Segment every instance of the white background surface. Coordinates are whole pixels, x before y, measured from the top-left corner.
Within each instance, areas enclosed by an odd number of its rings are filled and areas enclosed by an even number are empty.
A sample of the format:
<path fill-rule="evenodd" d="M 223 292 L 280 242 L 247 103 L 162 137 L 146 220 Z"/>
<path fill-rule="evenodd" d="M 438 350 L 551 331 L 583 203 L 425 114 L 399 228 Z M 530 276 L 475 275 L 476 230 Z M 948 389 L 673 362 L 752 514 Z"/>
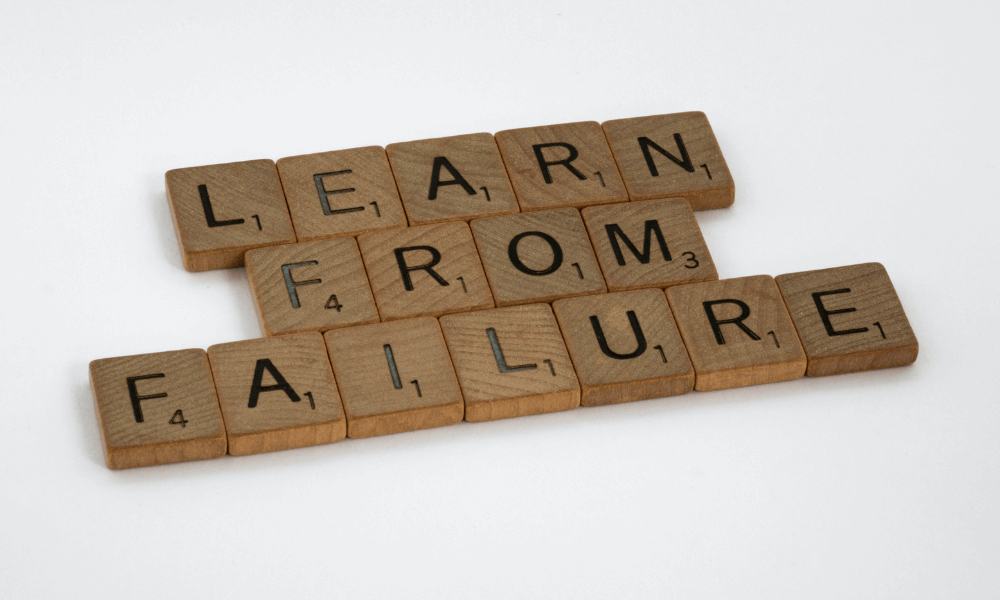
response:
<path fill-rule="evenodd" d="M 15 598 L 724 598 L 994 598 L 1000 595 L 1000 394 L 996 390 L 998 323 L 998 75 L 1000 7 L 996 2 L 710 3 L 455 3 L 415 5 L 287 1 L 264 3 L 2 3 L 0 11 L 0 246 L 3 252 L 0 472 L 0 596 Z M 733 208 L 697 214 L 721 277 L 783 273 L 879 260 L 888 268 L 922 348 L 913 367 L 722 391 L 482 424 L 468 424 L 265 455 L 111 472 L 104 465 L 86 365 L 97 358 L 201 346 L 260 336 L 243 269 L 189 274 L 182 267 L 165 197 L 163 173 L 174 168 L 580 120 L 603 120 L 689 110 L 708 113 L 738 187 Z"/>

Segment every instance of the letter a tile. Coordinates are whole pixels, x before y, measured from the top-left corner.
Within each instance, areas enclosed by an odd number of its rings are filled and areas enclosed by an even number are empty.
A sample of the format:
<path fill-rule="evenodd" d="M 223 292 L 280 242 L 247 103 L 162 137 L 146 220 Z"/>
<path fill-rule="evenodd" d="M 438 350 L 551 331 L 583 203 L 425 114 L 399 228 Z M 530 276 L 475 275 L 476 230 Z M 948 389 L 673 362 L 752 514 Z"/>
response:
<path fill-rule="evenodd" d="M 789 380 L 805 375 L 806 357 L 774 279 L 766 275 L 755 276 L 676 286 L 667 289 L 667 297 L 696 373 L 695 390 L 706 391 Z"/>
<path fill-rule="evenodd" d="M 226 453 L 227 446 L 224 425 L 206 353 L 200 349 L 183 350 L 96 360 L 90 363 L 90 376 L 107 464 L 112 470 L 218 457 Z"/>
<path fill-rule="evenodd" d="M 295 242 L 296 238 L 274 162 L 269 159 L 171 170 L 166 173 L 166 191 L 185 266 L 188 271 L 201 271 L 244 266 L 244 254 L 250 249 Z"/>
<path fill-rule="evenodd" d="M 348 437 L 361 438 L 449 425 L 461 421 L 465 412 L 462 394 L 437 320 L 430 316 L 329 331 L 325 337 L 331 361 L 341 392 L 348 423 Z"/>
<path fill-rule="evenodd" d="M 701 210 L 726 207 L 734 203 L 735 185 L 708 119 L 703 112 L 681 113 L 607 121 L 602 125 L 632 201 L 679 197 L 687 198 L 694 210 Z"/>
<path fill-rule="evenodd" d="M 380 321 L 356 241 L 351 236 L 255 250 L 247 253 L 246 263 L 248 276 L 261 327 L 266 336 L 307 331 L 325 331 L 335 328 Z"/>
<path fill-rule="evenodd" d="M 566 410 L 580 405 L 580 387 L 557 323 L 548 304 L 529 305 L 456 314 L 443 316 L 440 320 L 465 400 L 467 421 L 484 421 Z"/>
<path fill-rule="evenodd" d="M 553 307 L 580 381 L 582 392 L 581 405 L 594 406 L 684 394 L 693 390 L 695 374 L 663 292 L 658 288 L 562 299 L 555 301 Z"/>
<path fill-rule="evenodd" d="M 517 129 L 498 132 L 495 137 L 519 202 L 522 212 L 570 206 L 577 207 L 628 201 L 628 196 L 600 125 L 594 121 Z"/>
<path fill-rule="evenodd" d="M 776 279 L 808 357 L 807 375 L 819 376 L 907 365 L 915 362 L 918 352 L 918 343 L 885 268 L 879 262 L 781 275 Z"/>
<path fill-rule="evenodd" d="M 623 205 L 588 207 L 582 213 L 609 289 L 613 291 L 651 287 L 665 288 L 673 285 L 718 279 L 717 271 L 694 215 L 687 201 L 681 198 L 630 203 Z"/>
<path fill-rule="evenodd" d="M 227 432 L 229 455 L 246 455 L 329 443 L 345 439 L 346 424 L 337 386 L 333 376 L 322 336 L 315 332 L 219 344 L 209 347 L 208 352 Z"/>

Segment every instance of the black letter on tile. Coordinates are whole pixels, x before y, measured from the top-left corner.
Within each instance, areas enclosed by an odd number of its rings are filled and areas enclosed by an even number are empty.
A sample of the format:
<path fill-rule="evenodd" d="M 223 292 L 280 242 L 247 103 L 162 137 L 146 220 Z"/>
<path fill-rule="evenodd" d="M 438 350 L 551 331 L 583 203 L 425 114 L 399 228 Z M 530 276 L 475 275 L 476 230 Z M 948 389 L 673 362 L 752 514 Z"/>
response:
<path fill-rule="evenodd" d="M 435 248 L 431 246 L 414 246 L 412 247 L 396 248 L 394 251 L 399 269 L 403 280 L 404 286 L 407 291 L 414 291 L 414 287 L 411 279 L 410 272 L 418 270 L 424 270 L 442 286 L 449 286 L 448 282 L 432 269 L 436 265 L 441 261 L 442 257 L 439 251 Z M 428 251 L 431 255 L 431 260 L 425 264 L 416 266 L 408 266 L 405 258 L 404 253 L 419 250 Z"/>
<path fill-rule="evenodd" d="M 575 147 L 567 143 L 556 142 L 558 143 L 536 144 L 532 146 L 544 179 L 547 184 L 554 183 L 549 170 L 549 166 L 562 165 L 580 180 L 588 179 L 570 163 L 578 157 L 578 152 Z M 547 161 L 543 154 L 543 149 L 551 147 L 561 147 L 569 150 L 569 156 L 563 160 L 555 161 Z"/>
<path fill-rule="evenodd" d="M 355 187 L 332 190 L 326 190 L 323 181 L 324 177 L 337 175 L 352 174 L 352 169 L 347 169 L 328 173 L 314 174 L 314 181 L 320 200 L 324 215 L 328 216 L 333 215 L 357 212 L 365 210 L 365 206 L 358 206 L 344 209 L 332 210 L 329 203 L 329 196 L 339 194 L 355 192 Z"/>
<path fill-rule="evenodd" d="M 526 274 L 540 276 L 547 275 L 552 273 L 559 269 L 563 261 L 563 253 L 561 247 L 556 240 L 547 234 L 535 231 L 521 232 L 513 238 L 509 244 L 508 249 L 508 256 L 513 265 L 520 271 Z M 548 268 L 541 270 L 533 270 L 523 264 L 518 255 L 518 247 L 521 240 L 528 236 L 536 236 L 542 239 L 548 243 L 553 253 L 552 263 Z"/>
<path fill-rule="evenodd" d="M 508 366 L 495 329 L 487 327 L 486 332 L 491 345 L 496 362 L 500 373 L 505 373 L 536 369 L 537 363 L 526 364 L 515 366 Z"/>
<path fill-rule="evenodd" d="M 127 377 L 127 384 L 136 423 L 140 423 L 144 422 L 143 415 L 139 401 L 143 400 L 167 397 L 167 392 L 143 396 L 139 396 L 136 386 L 136 381 L 141 380 L 166 377 L 164 373 L 139 376 Z"/>
<path fill-rule="evenodd" d="M 651 256 L 651 245 L 652 237 L 655 233 L 658 244 L 665 261 L 670 262 L 672 258 L 657 220 L 645 220 L 644 241 L 644 246 L 641 254 L 618 224 L 606 224 L 605 227 L 614 253 L 619 266 L 627 265 L 618 239 L 620 237 L 627 247 L 635 256 L 641 264 L 649 264 Z"/>
<path fill-rule="evenodd" d="M 215 217 L 213 208 L 211 203 L 206 185 L 203 184 L 198 186 L 200 196 L 207 223 L 210 228 L 241 224 L 245 222 L 243 218 L 229 220 L 217 221 Z"/>
<path fill-rule="evenodd" d="M 607 356 L 614 359 L 622 360 L 635 358 L 643 354 L 648 346 L 643 332 L 634 311 L 629 310 L 626 314 L 637 342 L 637 347 L 635 351 L 627 354 L 620 354 L 615 352 L 610 349 L 604 333 L 597 316 L 593 315 L 589 317 L 593 329 L 602 352 Z"/>
<path fill-rule="evenodd" d="M 638 141 L 651 175 L 655 177 L 659 175 L 658 170 L 649 149 L 651 147 L 687 171 L 693 173 L 695 168 L 687 151 L 680 134 L 676 132 L 673 136 L 680 152 L 683 160 L 680 160 L 646 137 L 639 137 Z"/>
<path fill-rule="evenodd" d="M 286 286 L 290 299 L 293 308 L 300 308 L 300 304 L 296 288 L 299 286 L 316 284 L 320 284 L 323 280 L 319 279 L 314 279 L 302 281 L 296 281 L 292 278 L 291 269 L 303 266 L 317 265 L 319 261 L 307 261 L 305 262 L 282 265 L 282 271 Z"/>
<path fill-rule="evenodd" d="M 762 338 L 742 323 L 750 314 L 750 309 L 748 305 L 740 300 L 730 299 L 710 301 L 703 302 L 703 305 L 719 346 L 726 343 L 721 330 L 721 325 L 726 324 L 733 324 L 738 327 L 752 339 L 756 341 Z M 713 307 L 719 304 L 735 304 L 741 308 L 741 314 L 737 317 L 732 319 L 718 320 L 714 313 Z"/>
<path fill-rule="evenodd" d="M 834 329 L 829 317 L 831 315 L 855 312 L 857 309 L 853 307 L 849 308 L 834 310 L 827 310 L 823 304 L 822 297 L 828 295 L 848 293 L 852 290 L 845 288 L 831 291 L 817 292 L 812 294 L 813 299 L 826 330 L 828 336 L 845 335 L 868 332 L 868 327 L 838 331 Z"/>
<path fill-rule="evenodd" d="M 437 198 L 438 188 L 442 186 L 453 185 L 459 185 L 465 190 L 468 195 L 476 195 L 476 191 L 457 170 L 451 164 L 445 156 L 439 156 L 434 158 L 432 169 L 432 176 L 428 196 L 428 200 L 434 200 Z M 441 181 L 440 177 L 440 173 L 442 166 L 451 174 L 452 179 L 447 181 Z"/>
<path fill-rule="evenodd" d="M 257 406 L 259 396 L 262 392 L 279 391 L 284 391 L 292 402 L 299 402 L 300 398 L 269 359 L 259 359 L 256 364 L 254 376 L 248 404 L 249 409 Z M 273 385 L 264 386 L 262 380 L 265 369 L 272 377 L 277 382 Z"/>

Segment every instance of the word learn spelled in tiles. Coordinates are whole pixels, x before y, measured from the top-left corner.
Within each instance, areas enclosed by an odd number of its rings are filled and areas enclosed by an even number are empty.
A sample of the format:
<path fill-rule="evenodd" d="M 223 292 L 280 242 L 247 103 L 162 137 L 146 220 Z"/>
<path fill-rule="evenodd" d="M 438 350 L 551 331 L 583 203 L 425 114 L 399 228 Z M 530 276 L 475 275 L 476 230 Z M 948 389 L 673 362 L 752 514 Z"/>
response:
<path fill-rule="evenodd" d="M 286 449 L 474 421 L 485 421 L 793 379 L 905 365 L 916 361 L 918 344 L 885 268 L 873 263 L 781 275 L 721 279 L 692 211 L 730 206 L 736 197 L 733 179 L 705 114 L 692 112 L 608 121 L 585 122 L 464 135 L 288 157 L 172 170 L 166 174 L 167 193 L 186 269 L 194 271 L 245 266 L 264 338 L 195 349 L 94 360 L 90 375 L 107 464 L 115 469 Z"/>

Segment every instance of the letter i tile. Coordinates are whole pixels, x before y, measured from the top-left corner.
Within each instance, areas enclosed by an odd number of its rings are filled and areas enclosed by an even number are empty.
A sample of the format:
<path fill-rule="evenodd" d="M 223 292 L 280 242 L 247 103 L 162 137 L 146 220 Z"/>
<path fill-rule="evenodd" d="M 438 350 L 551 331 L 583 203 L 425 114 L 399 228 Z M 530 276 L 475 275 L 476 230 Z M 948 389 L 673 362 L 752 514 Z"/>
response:
<path fill-rule="evenodd" d="M 677 395 L 689 392 L 694 388 L 695 374 L 663 292 L 659 288 L 562 299 L 553 302 L 553 307 L 582 387 L 581 405 L 594 406 Z"/>
<path fill-rule="evenodd" d="M 696 373 L 695 390 L 707 391 L 794 379 L 805 375 L 806 357 L 774 279 L 766 275 L 746 277 L 676 286 L 667 289 L 667 297 Z"/>
<path fill-rule="evenodd" d="M 528 305 L 448 315 L 439 318 L 465 399 L 467 421 L 484 421 L 566 410 L 580 405 L 580 387 L 564 342 L 550 306 L 546 304 Z"/>
<path fill-rule="evenodd" d="M 321 334 L 314 332 L 220 344 L 209 347 L 208 353 L 226 427 L 230 455 L 246 455 L 335 442 L 346 437 L 346 425 L 337 386 L 333 376 Z"/>

